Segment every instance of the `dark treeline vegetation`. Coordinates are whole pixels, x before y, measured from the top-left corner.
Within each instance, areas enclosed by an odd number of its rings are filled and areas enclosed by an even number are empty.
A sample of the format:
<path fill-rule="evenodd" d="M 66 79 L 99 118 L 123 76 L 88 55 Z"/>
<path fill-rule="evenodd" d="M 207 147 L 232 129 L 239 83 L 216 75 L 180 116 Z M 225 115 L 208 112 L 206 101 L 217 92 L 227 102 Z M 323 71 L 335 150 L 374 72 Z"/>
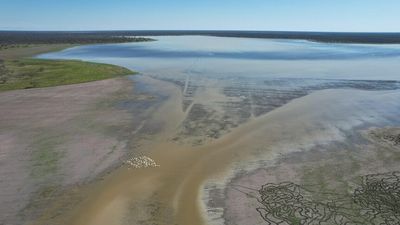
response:
<path fill-rule="evenodd" d="M 268 39 L 297 39 L 333 43 L 348 43 L 393 44 L 400 43 L 400 33 L 349 33 L 327 32 L 295 32 L 273 31 L 194 31 L 176 31 L 172 30 L 168 31 L 155 31 L 108 31 L 66 32 L 58 31 L 51 32 L 29 31 L 0 31 L 0 45 L 31 44 L 79 44 L 102 43 L 117 43 L 128 42 L 149 41 L 154 40 L 149 38 L 136 36 L 152 36 L 171 35 L 175 36 L 184 35 L 203 35 L 225 37 L 267 38 Z"/>
<path fill-rule="evenodd" d="M 56 31 L 0 31 L 0 46 L 13 45 L 36 44 L 80 44 L 103 43 L 118 43 L 129 42 L 152 41 L 153 39 L 145 37 L 136 37 L 139 36 L 153 36 L 170 35 L 174 36 L 185 35 L 201 35 L 225 37 L 238 37 L 255 38 L 278 39 L 297 39 L 321 42 L 336 43 L 393 44 L 400 44 L 400 33 L 347 33 L 325 32 L 294 32 L 272 31 L 185 31 L 155 31 L 96 31 L 78 32 Z"/>
<path fill-rule="evenodd" d="M 0 45 L 4 46 L 9 45 L 17 45 L 40 44 L 81 44 L 104 43 L 114 43 L 133 42 L 152 41 L 153 39 L 142 37 L 136 37 L 128 35 L 122 35 L 113 33 L 95 32 L 49 32 L 27 31 L 0 31 Z"/>
<path fill-rule="evenodd" d="M 296 39 L 330 43 L 353 43 L 376 44 L 400 44 L 400 33 L 355 33 L 333 32 L 301 32 L 279 31 L 118 31 L 119 35 L 153 36 L 166 35 L 203 35 L 225 37 L 234 37 L 255 38 L 278 39 Z"/>

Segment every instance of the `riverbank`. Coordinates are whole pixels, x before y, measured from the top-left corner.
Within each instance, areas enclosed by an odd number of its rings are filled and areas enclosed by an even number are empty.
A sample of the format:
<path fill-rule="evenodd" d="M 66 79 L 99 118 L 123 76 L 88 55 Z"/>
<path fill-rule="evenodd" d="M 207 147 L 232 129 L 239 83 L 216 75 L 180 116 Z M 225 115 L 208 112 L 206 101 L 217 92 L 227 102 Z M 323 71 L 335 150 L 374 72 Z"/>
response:
<path fill-rule="evenodd" d="M 51 51 L 57 51 L 74 45 L 56 44 L 58 45 L 33 45 L 21 46 L 9 49 L 0 50 L 0 91 L 46 87 L 56 86 L 81 83 L 105 79 L 134 74 L 136 73 L 126 68 L 113 65 L 86 62 L 74 60 L 50 60 L 29 58 L 37 54 L 43 53 Z"/>
<path fill-rule="evenodd" d="M 106 43 L 143 42 L 155 40 L 148 38 L 102 35 L 84 34 L 85 33 L 68 34 L 48 32 L 8 32 L 2 31 L 0 34 L 0 91 L 46 87 L 81 83 L 117 77 L 136 73 L 128 69 L 114 65 L 67 60 L 56 60 L 34 59 L 30 58 L 36 55 L 54 51 L 60 51 L 64 49 L 80 45 L 89 44 Z"/>
<path fill-rule="evenodd" d="M 126 126 L 131 122 L 131 115 L 125 110 L 116 108 L 116 104 L 121 101 L 132 98 L 132 82 L 127 78 L 115 78 L 100 81 L 55 87 L 8 91 L 0 93 L 0 140 L 1 144 L 0 173 L 1 180 L 0 189 L 2 191 L 1 200 L 2 223 L 9 224 L 25 224 L 37 218 L 63 191 L 94 180 L 101 174 L 120 164 L 127 153 L 128 137 L 123 138 L 130 128 Z"/>
<path fill-rule="evenodd" d="M 144 112 L 133 115 L 124 107 L 120 106 L 121 102 L 147 102 L 151 106 L 151 97 L 144 94 L 135 94 L 132 81 L 127 75 L 135 73 L 120 66 L 67 60 L 46 60 L 29 58 L 37 54 L 75 46 L 62 44 L 49 45 L 30 45 L 0 50 L 2 65 L 0 76 L 3 81 L 0 85 L 0 161 L 0 189 L 2 193 L 0 200 L 1 224 L 30 224 L 55 208 L 54 202 L 59 203 L 60 199 L 65 200 L 61 206 L 66 213 L 84 197 L 75 191 L 81 186 L 85 187 L 121 165 L 132 150 L 132 133 L 137 128 L 134 124 L 141 122 Z M 60 212 L 52 211 L 51 216 L 57 216 Z"/>
<path fill-rule="evenodd" d="M 131 68 L 147 65 L 150 69 L 139 75 L 114 79 L 58 87 L 11 91 L 0 93 L 5 105 L 2 138 L 10 150 L 3 157 L 10 170 L 4 169 L 9 175 L 18 170 L 11 165 L 21 154 L 27 158 L 21 168 L 28 168 L 33 172 L 20 181 L 27 190 L 45 184 L 56 184 L 55 192 L 52 185 L 32 194 L 16 195 L 15 199 L 29 195 L 33 206 L 23 210 L 15 217 L 36 224 L 88 225 L 163 224 L 193 225 L 208 224 L 250 224 L 280 221 L 284 224 L 296 224 L 303 219 L 321 222 L 312 216 L 304 218 L 295 210 L 306 208 L 295 204 L 294 214 L 287 218 L 284 211 L 271 217 L 270 201 L 263 201 L 281 193 L 294 194 L 301 192 L 306 205 L 311 202 L 311 206 L 329 214 L 347 223 L 359 221 L 361 213 L 369 208 L 361 208 L 333 210 L 322 207 L 328 200 L 340 204 L 340 200 L 351 198 L 356 190 L 368 189 L 369 182 L 358 182 L 376 171 L 383 174 L 394 173 L 389 180 L 397 179 L 398 161 L 397 147 L 398 129 L 374 129 L 373 127 L 398 126 L 399 96 L 397 80 L 384 81 L 376 80 L 301 78 L 239 77 L 218 77 L 220 61 L 195 59 L 186 61 L 147 57 L 128 57 L 109 50 L 127 50 L 138 54 L 128 46 L 118 45 L 103 52 L 100 45 L 95 47 L 95 57 L 74 57 L 73 51 L 89 53 L 92 49 L 88 47 L 70 49 L 64 57 L 77 58 L 96 62 L 110 62 Z M 293 208 L 293 202 L 285 198 L 275 201 L 282 209 Z M 25 182 L 41 176 L 45 172 L 51 172 L 46 181 L 38 180 L 29 187 Z M 248 74 L 251 67 L 234 67 L 236 71 Z M 42 203 L 35 205 L 37 196 L 44 196 Z M 88 86 L 108 81 L 105 86 L 99 85 L 92 89 Z M 368 201 L 376 194 L 364 193 Z M 382 219 L 394 216 L 384 211 Z M 317 65 L 308 64 L 306 68 L 321 68 Z M 19 152 L 14 158 L 10 158 L 11 152 Z M 179 67 L 170 68 L 169 61 Z M 280 65 L 290 65 L 290 60 Z M 73 88 L 69 92 L 61 88 Z M 326 198 L 328 190 L 332 197 Z M 136 86 L 130 86 L 132 79 Z M 194 41 L 196 49 L 199 42 Z M 217 70 L 212 72 L 203 68 Z M 107 57 L 112 52 L 113 58 Z"/>
<path fill-rule="evenodd" d="M 33 59 L 25 59 L 8 60 L 0 62 L 0 91 L 22 89 L 39 88 L 56 86 L 89 82 L 93 81 L 113 78 L 121 76 L 136 74 L 134 72 L 122 67 L 112 65 L 68 60 L 55 60 Z"/>
<path fill-rule="evenodd" d="M 269 113 L 254 119 L 238 127 L 228 134 L 199 146 L 182 145 L 171 140 L 173 133 L 167 132 L 139 148 L 159 166 L 135 169 L 125 166 L 115 171 L 94 187 L 85 202 L 77 206 L 68 217 L 63 217 L 63 224 L 87 225 L 127 224 L 221 224 L 225 221 L 231 224 L 247 224 L 254 221 L 262 223 L 264 214 L 259 215 L 257 209 L 264 206 L 255 200 L 258 196 L 257 190 L 264 184 L 272 182 L 297 182 L 308 175 L 306 185 L 325 186 L 326 182 L 318 183 L 322 178 L 316 169 L 321 168 L 321 163 L 315 163 L 295 173 L 292 168 L 301 167 L 291 158 L 293 154 L 307 154 L 301 161 L 306 166 L 314 147 L 318 147 L 320 151 L 333 151 L 329 144 L 339 149 L 349 145 L 349 150 L 336 156 L 326 154 L 327 161 L 323 171 L 338 171 L 324 174 L 323 181 L 331 181 L 324 190 L 329 190 L 342 182 L 338 177 L 339 170 L 334 168 L 336 164 L 328 162 L 339 160 L 343 157 L 356 157 L 341 163 L 344 169 L 374 159 L 379 148 L 372 148 L 370 144 L 365 144 L 370 150 L 368 159 L 364 159 L 357 153 L 351 153 L 351 146 L 361 142 L 345 138 L 362 124 L 380 124 L 396 114 L 393 110 L 399 106 L 395 101 L 400 93 L 394 91 L 385 93 L 350 90 L 325 90 L 295 100 Z M 166 121 L 175 120 L 183 115 L 181 112 L 175 112 L 181 95 L 171 96 L 161 109 L 164 115 L 155 115 L 158 119 Z M 376 164 L 362 165 L 350 178 L 371 173 L 378 167 L 380 172 L 391 172 L 399 169 L 394 162 L 390 167 L 381 167 L 381 160 L 375 160 Z M 282 164 L 280 169 L 267 176 L 258 174 L 260 170 L 276 165 L 286 155 L 288 163 Z M 386 108 L 379 117 L 374 118 L 378 109 Z M 221 202 L 214 193 L 222 193 Z M 249 194 L 247 187 L 257 191 Z M 214 216 L 220 220 L 214 221 L 208 220 Z M 215 213 L 222 208 L 222 214 Z M 231 178 L 235 178 L 233 183 L 229 183 Z M 397 156 L 396 151 L 391 152 Z M 227 193 L 223 188 L 228 188 Z"/>

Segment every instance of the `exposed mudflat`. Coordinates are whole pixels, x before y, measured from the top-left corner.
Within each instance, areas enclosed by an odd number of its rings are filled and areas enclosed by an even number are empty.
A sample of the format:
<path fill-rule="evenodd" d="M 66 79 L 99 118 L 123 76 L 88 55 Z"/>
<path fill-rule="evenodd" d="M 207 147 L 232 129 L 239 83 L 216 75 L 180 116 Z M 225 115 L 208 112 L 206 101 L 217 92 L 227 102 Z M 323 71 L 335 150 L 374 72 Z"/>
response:
<path fill-rule="evenodd" d="M 399 147 L 400 145 L 400 128 L 398 127 L 386 127 L 382 128 L 373 128 L 366 132 L 366 137 L 371 139 L 376 142 L 383 144 L 388 144 L 392 146 L 390 147 Z"/>
<path fill-rule="evenodd" d="M 398 124 L 397 115 L 400 105 L 397 100 L 400 96 L 398 90 L 381 90 L 369 91 L 356 89 L 308 90 L 312 94 L 280 96 L 284 99 L 275 108 L 260 115 L 252 115 L 226 130 L 214 126 L 214 120 L 203 120 L 196 116 L 197 111 L 185 110 L 183 89 L 173 83 L 138 75 L 133 78 L 135 85 L 133 89 L 129 80 L 121 79 L 54 88 L 3 93 L 4 104 L 8 104 L 8 111 L 3 109 L 2 126 L 8 130 L 1 137 L 7 145 L 2 150 L 5 157 L 11 157 L 13 151 L 49 151 L 52 158 L 43 160 L 50 165 L 36 164 L 32 161 L 41 159 L 22 152 L 15 156 L 19 160 L 2 157 L 4 170 L 10 173 L 27 174 L 20 180 L 15 178 L 1 184 L 25 187 L 25 194 L 16 188 L 9 188 L 8 201 L 22 205 L 37 204 L 29 208 L 15 209 L 9 213 L 11 219 L 35 218 L 35 224 L 51 223 L 60 224 L 261 224 L 267 220 L 269 205 L 262 205 L 262 188 L 287 184 L 283 190 L 304 190 L 304 195 L 321 198 L 315 204 L 323 204 L 329 197 L 319 194 L 334 190 L 343 195 L 360 187 L 356 179 L 373 174 L 399 171 L 397 160 L 398 148 L 390 148 L 391 144 L 396 145 L 397 128 L 368 128 Z M 218 105 L 232 100 L 232 94 L 210 91 L 193 97 L 202 108 L 217 98 Z M 223 135 L 211 138 L 204 134 L 193 132 L 183 135 L 182 130 L 186 123 L 191 123 L 196 129 L 213 127 L 223 131 Z M 37 149 L 32 144 L 39 138 L 59 141 L 47 148 L 42 147 Z M 237 115 L 235 111 L 222 109 L 213 113 L 216 117 Z M 38 178 L 33 173 L 37 170 L 46 173 Z M 201 138 L 205 140 L 193 145 L 193 138 Z M 286 219 L 279 217 L 270 219 L 277 223 Z M 276 98 L 265 98 L 264 104 L 269 104 L 268 100 L 276 102 Z M 12 129 L 20 136 L 9 136 Z M 11 212 L 23 212 L 26 216 L 16 215 Z M 273 91 L 259 92 L 269 96 Z M 33 135 L 39 127 L 39 136 Z M 210 101 L 202 95 L 207 94 Z M 285 202 L 279 204 L 293 204 Z"/>
<path fill-rule="evenodd" d="M 375 139 L 375 134 L 382 132 L 390 136 L 397 133 L 397 128 L 374 128 L 370 130 L 355 129 L 342 140 L 336 142 L 314 146 L 305 151 L 295 152 L 280 156 L 273 163 L 265 164 L 238 174 L 220 191 L 225 199 L 213 208 L 222 207 L 221 219 L 228 224 L 294 224 L 296 220 L 306 224 L 318 224 L 322 221 L 327 224 L 396 224 L 399 220 L 399 213 L 397 208 L 399 200 L 398 193 L 400 189 L 399 167 L 398 160 L 400 152 L 398 147 L 391 146 L 384 140 Z M 367 134 L 373 135 L 374 139 L 368 139 Z"/>
<path fill-rule="evenodd" d="M 368 162 L 378 157 L 376 145 L 368 142 L 356 131 L 366 124 L 384 124 L 392 120 L 400 106 L 395 100 L 400 96 L 397 91 L 376 92 L 353 90 L 325 90 L 295 100 L 262 116 L 253 119 L 239 126 L 224 136 L 201 145 L 182 144 L 170 138 L 176 136 L 171 130 L 179 131 L 179 125 L 164 125 L 159 135 L 155 135 L 153 140 L 138 148 L 159 166 L 142 168 L 122 167 L 92 187 L 87 199 L 73 210 L 71 216 L 62 219 L 69 224 L 222 224 L 224 221 L 229 224 L 255 224 L 265 222 L 261 213 L 265 211 L 257 200 L 259 196 L 258 192 L 264 184 L 288 182 L 294 185 L 312 186 L 325 194 L 325 190 L 317 187 L 321 185 L 328 190 L 338 190 L 345 195 L 348 186 L 356 190 L 355 185 L 345 183 L 372 173 L 385 173 L 398 170 L 396 160 L 383 166 L 386 160 L 375 160 L 373 164 Z M 177 118 L 186 115 L 183 111 L 174 113 L 178 96 L 168 98 L 159 109 L 163 112 L 163 116 L 155 115 L 159 119 L 163 118 L 167 121 L 181 122 L 186 120 Z M 387 157 L 392 158 L 395 153 L 388 148 Z M 351 174 L 345 175 L 348 170 Z"/>
<path fill-rule="evenodd" d="M 58 195 L 78 185 L 86 184 L 92 181 L 100 175 L 119 165 L 128 152 L 130 124 L 133 120 L 127 110 L 115 108 L 116 102 L 126 99 L 133 99 L 131 81 L 125 77 L 82 84 L 48 88 L 12 91 L 0 93 L 0 187 L 1 193 L 0 198 L 1 224 L 20 224 L 25 223 L 41 215 Z"/>
<path fill-rule="evenodd" d="M 397 46 L 349 46 L 296 42 L 194 37 L 171 38 L 166 37 L 159 42 L 140 44 L 102 45 L 75 48 L 45 56 L 51 58 L 75 58 L 98 62 L 113 63 L 142 71 L 142 75 L 133 76 L 133 92 L 129 81 L 113 80 L 111 84 L 89 88 L 75 89 L 61 101 L 51 98 L 53 89 L 32 90 L 46 95 L 46 103 L 33 95 L 20 99 L 16 94 L 30 91 L 3 93 L 0 97 L 8 105 L 1 127 L 5 129 L 0 136 L 10 149 L 18 149 L 19 153 L 12 159 L 0 165 L 6 168 L 17 168 L 15 162 L 22 153 L 21 167 L 32 166 L 32 157 L 23 149 L 41 150 L 31 143 L 44 144 L 62 153 L 55 165 L 57 169 L 43 184 L 54 183 L 61 185 L 63 191 L 51 196 L 48 207 L 40 212 L 28 211 L 34 224 L 99 225 L 149 224 L 153 225 L 250 224 L 395 224 L 399 222 L 398 202 L 399 158 L 398 135 L 400 104 L 399 82 L 397 78 Z M 35 190 L 34 178 L 27 174 L 18 185 Z M 81 103 L 90 94 L 85 94 L 89 89 L 100 96 Z M 26 109 L 30 104 L 44 106 L 31 112 Z M 42 126 L 42 130 L 33 137 L 34 128 Z M 15 121 L 25 113 L 28 119 Z M 80 110 L 66 106 L 78 104 Z M 61 115 L 55 119 L 50 116 L 57 112 Z M 10 195 L 17 199 L 16 191 L 12 190 Z M 395 56 L 379 57 L 389 52 Z M 238 51 L 230 50 L 240 43 Z M 87 153 L 81 149 L 93 149 Z M 10 155 L 13 150 L 3 151 Z M 260 48 L 267 52 L 260 54 Z"/>

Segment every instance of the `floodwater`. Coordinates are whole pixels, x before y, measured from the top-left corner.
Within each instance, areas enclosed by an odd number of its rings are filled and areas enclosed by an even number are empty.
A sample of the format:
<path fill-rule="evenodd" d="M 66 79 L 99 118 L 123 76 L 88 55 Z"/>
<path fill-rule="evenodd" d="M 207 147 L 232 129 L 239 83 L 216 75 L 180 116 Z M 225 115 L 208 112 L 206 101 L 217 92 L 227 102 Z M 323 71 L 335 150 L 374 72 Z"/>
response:
<path fill-rule="evenodd" d="M 93 45 L 77 47 L 54 53 L 45 54 L 39 57 L 46 58 L 54 58 L 79 59 L 111 63 L 125 66 L 140 72 L 163 76 L 173 76 L 182 75 L 220 77 L 236 77 L 234 76 L 273 78 L 308 78 L 329 79 L 394 80 L 398 79 L 400 52 L 400 45 L 335 44 L 319 43 L 300 40 L 281 40 L 190 36 L 165 37 L 161 36 L 154 42 Z"/>
<path fill-rule="evenodd" d="M 189 36 L 168 37 L 156 37 L 156 42 L 80 46 L 55 53 L 44 54 L 38 57 L 54 59 L 77 59 L 121 65 L 142 73 L 133 77 L 139 90 L 163 96 L 159 108 L 149 116 L 149 123 L 156 121 L 158 129 L 139 150 L 154 159 L 160 168 L 134 169 L 121 168 L 96 187 L 85 202 L 66 221 L 71 224 L 214 224 L 224 224 L 223 203 L 221 212 L 217 212 L 206 203 L 216 199 L 205 191 L 205 185 L 224 186 L 232 176 L 244 170 L 251 170 L 272 162 L 279 155 L 297 151 L 306 151 L 313 146 L 332 142 L 345 141 L 348 134 L 359 127 L 398 125 L 400 74 L 400 45 L 327 44 L 296 40 L 278 40 Z"/>

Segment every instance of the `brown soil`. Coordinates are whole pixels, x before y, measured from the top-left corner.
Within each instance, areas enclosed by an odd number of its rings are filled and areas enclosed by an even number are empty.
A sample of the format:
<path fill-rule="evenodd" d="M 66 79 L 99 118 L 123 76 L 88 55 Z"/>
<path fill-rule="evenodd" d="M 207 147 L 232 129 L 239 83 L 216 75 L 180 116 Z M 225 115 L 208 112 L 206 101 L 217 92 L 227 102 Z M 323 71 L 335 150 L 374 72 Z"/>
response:
<path fill-rule="evenodd" d="M 149 78 L 142 79 L 167 97 L 155 111 L 147 110 L 145 116 L 139 118 L 142 123 L 138 123 L 135 113 L 129 115 L 128 110 L 117 109 L 110 103 L 126 98 L 136 98 L 127 92 L 129 84 L 125 79 L 108 80 L 85 84 L 44 89 L 9 92 L 0 95 L 1 105 L 8 105 L 0 110 L 1 126 L 0 138 L 8 147 L 2 151 L 2 177 L 10 177 L 11 188 L 6 196 L 15 196 L 9 202 L 19 198 L 19 204 L 28 203 L 33 189 L 38 190 L 37 183 L 63 185 L 80 197 L 76 203 L 66 207 L 68 201 L 60 195 L 51 199 L 50 210 L 35 214 L 34 224 L 72 224 L 76 225 L 143 224 L 164 224 L 195 225 L 208 223 L 208 208 L 204 208 L 200 193 L 210 179 L 224 181 L 230 175 L 259 168 L 258 160 L 264 164 L 275 163 L 277 158 L 295 152 L 307 151 L 316 146 L 338 141 L 346 141 L 346 132 L 366 123 L 376 122 L 385 116 L 379 109 L 389 109 L 397 104 L 398 94 L 344 90 L 337 91 L 331 90 L 322 91 L 294 100 L 283 106 L 258 117 L 250 117 L 247 122 L 232 128 L 231 132 L 212 140 L 189 133 L 187 138 L 207 140 L 200 145 L 175 141 L 184 123 L 193 122 L 203 126 L 203 120 L 193 121 L 182 107 L 183 98 L 181 90 L 172 84 Z M 105 176 L 99 176 L 125 155 L 126 151 L 132 151 L 135 145 L 133 156 L 144 155 L 154 160 L 161 167 L 132 169 L 126 165 Z M 208 99 L 227 100 L 217 91 L 204 91 L 194 101 L 201 105 Z M 297 166 L 289 163 L 277 171 L 281 175 L 276 180 L 296 177 Z M 36 181 L 30 172 L 35 165 L 39 167 L 38 171 L 55 171 Z M 70 185 L 87 182 L 95 177 L 103 179 L 74 189 Z M 35 149 L 50 149 L 34 157 L 25 152 L 35 152 Z M 48 167 L 31 162 L 33 158 L 44 159 Z M 256 218 L 241 209 L 236 207 L 238 215 Z M 47 185 L 40 193 L 45 196 L 53 189 Z M 242 218 L 238 222 L 245 224 L 250 221 Z M 25 192 L 17 191 L 17 187 L 25 187 Z M 21 193 L 29 197 L 22 201 Z M 249 188 L 247 181 L 252 182 L 251 176 L 244 184 Z M 239 205 L 245 201 L 233 201 Z M 28 186 L 26 180 L 33 180 Z"/>
<path fill-rule="evenodd" d="M 0 209 L 2 213 L 0 224 L 20 224 L 38 216 L 49 202 L 56 197 L 58 192 L 74 185 L 87 183 L 114 166 L 118 166 L 126 153 L 127 140 L 121 139 L 121 133 L 129 130 L 127 126 L 131 120 L 130 114 L 126 111 L 117 109 L 111 105 L 119 99 L 126 97 L 127 93 L 131 92 L 131 81 L 126 78 L 119 78 L 88 83 L 48 88 L 12 91 L 0 93 L 0 189 L 2 193 L 0 197 Z"/>
<path fill-rule="evenodd" d="M 98 225 L 105 224 L 207 224 L 207 214 L 202 207 L 199 193 L 206 181 L 212 178 L 217 179 L 226 172 L 232 171 L 232 166 L 239 164 L 248 164 L 253 157 L 267 161 L 275 158 L 280 154 L 284 155 L 290 152 L 304 150 L 316 145 L 344 139 L 342 129 L 351 129 L 359 124 L 354 118 L 369 120 L 371 114 L 375 113 L 374 104 L 387 96 L 372 93 L 347 91 L 333 91 L 329 90 L 316 93 L 294 101 L 265 115 L 254 119 L 240 126 L 228 134 L 216 140 L 197 147 L 171 142 L 174 132 L 167 132 L 153 142 L 140 148 L 161 167 L 156 168 L 136 169 L 121 168 L 112 175 L 96 186 L 85 202 L 75 209 L 71 217 L 65 218 L 66 224 L 94 224 Z M 176 100 L 180 95 L 169 99 L 161 110 L 162 114 L 156 117 L 168 121 L 184 121 L 180 117 L 185 114 L 180 111 L 172 112 L 177 109 L 182 109 Z M 170 129 L 165 130 L 174 131 L 179 126 L 170 123 Z M 293 173 L 281 173 L 282 178 Z M 241 214 L 244 216 L 252 214 Z"/>

